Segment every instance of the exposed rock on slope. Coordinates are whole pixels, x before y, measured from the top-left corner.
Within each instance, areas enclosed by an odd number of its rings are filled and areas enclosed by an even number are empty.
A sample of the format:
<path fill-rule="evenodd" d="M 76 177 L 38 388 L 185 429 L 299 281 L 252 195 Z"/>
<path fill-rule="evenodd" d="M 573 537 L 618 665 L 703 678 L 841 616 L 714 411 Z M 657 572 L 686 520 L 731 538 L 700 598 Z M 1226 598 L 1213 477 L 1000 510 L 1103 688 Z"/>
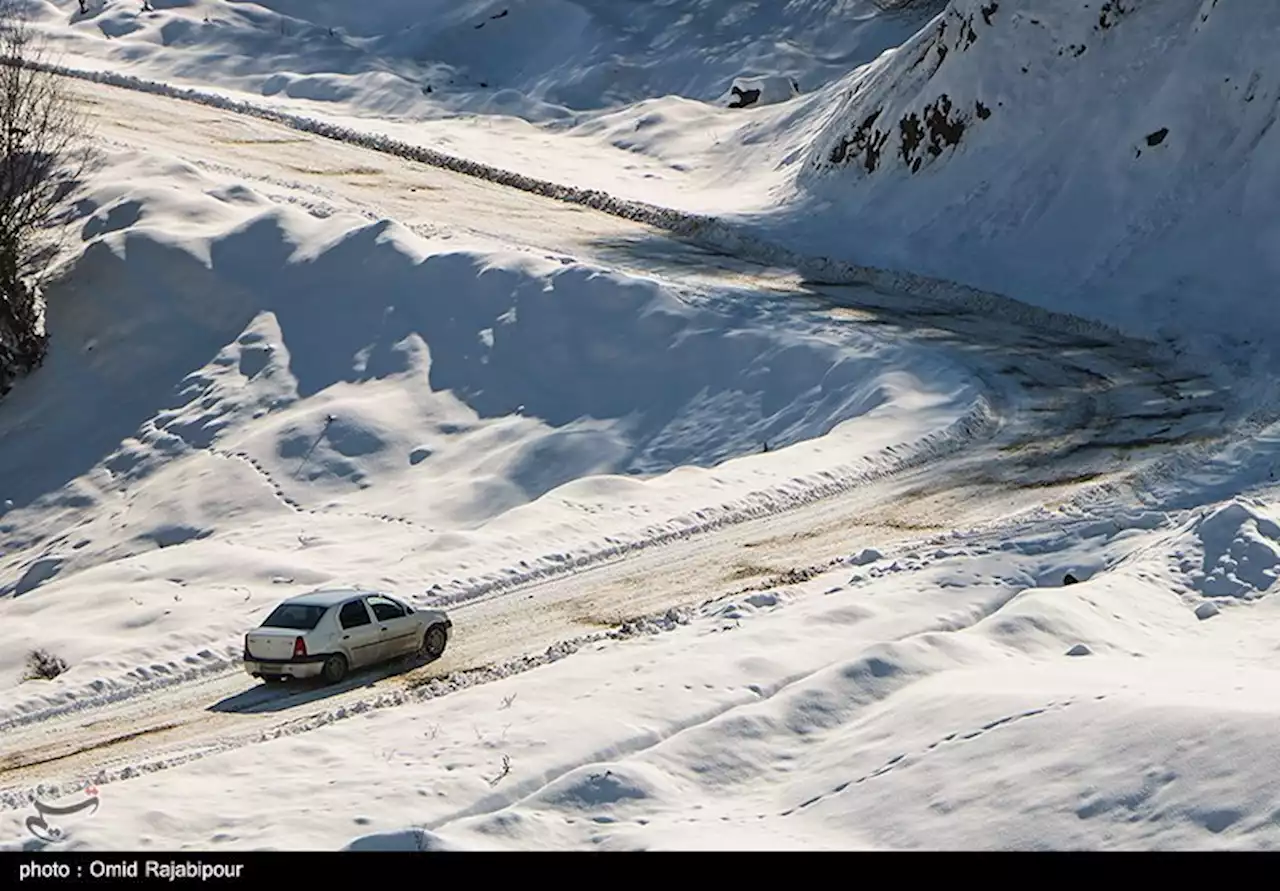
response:
<path fill-rule="evenodd" d="M 866 262 L 939 275 L 1133 328 L 1199 330 L 1212 294 L 1212 329 L 1246 339 L 1274 327 L 1272 282 L 1280 269 L 1280 213 L 1272 197 L 1280 186 L 1280 138 L 1274 128 L 1280 96 L 1279 5 L 1208 0 L 952 0 L 946 10 L 908 42 L 852 74 L 803 165 L 797 226 L 817 218 L 815 203 L 826 213 L 822 232 L 808 222 L 805 247 Z"/>

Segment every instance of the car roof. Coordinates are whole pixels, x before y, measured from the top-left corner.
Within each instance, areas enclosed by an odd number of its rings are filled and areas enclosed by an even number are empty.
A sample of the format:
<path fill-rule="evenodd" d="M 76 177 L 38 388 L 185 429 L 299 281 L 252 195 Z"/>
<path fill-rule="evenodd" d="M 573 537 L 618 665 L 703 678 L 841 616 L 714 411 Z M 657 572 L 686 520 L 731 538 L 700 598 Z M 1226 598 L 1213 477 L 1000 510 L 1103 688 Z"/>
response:
<path fill-rule="evenodd" d="M 286 603 L 329 607 L 337 605 L 358 597 L 379 595 L 379 592 L 350 588 L 335 588 L 333 589 L 320 589 L 291 597 L 284 601 Z"/>

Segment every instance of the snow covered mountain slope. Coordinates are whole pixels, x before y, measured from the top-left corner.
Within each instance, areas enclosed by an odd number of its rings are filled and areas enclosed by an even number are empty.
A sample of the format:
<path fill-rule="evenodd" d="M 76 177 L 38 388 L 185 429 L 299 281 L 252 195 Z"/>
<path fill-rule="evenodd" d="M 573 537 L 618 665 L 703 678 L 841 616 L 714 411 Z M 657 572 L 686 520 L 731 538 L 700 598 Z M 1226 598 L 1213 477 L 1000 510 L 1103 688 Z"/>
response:
<path fill-rule="evenodd" d="M 709 102 L 721 98 L 737 75 L 777 75 L 796 79 L 806 93 L 906 39 L 942 5 L 936 0 L 919 3 L 912 10 L 885 15 L 869 0 L 802 0 L 785 4 L 713 0 L 646 2 L 607 0 L 372 0 L 362 3 L 297 0 L 155 0 L 152 12 L 121 0 L 89 0 L 89 14 L 80 14 L 75 0 L 46 0 L 40 7 L 42 20 L 68 53 L 108 60 L 114 68 L 165 80 L 201 83 L 273 96 L 344 103 L 384 115 L 434 116 L 445 113 L 501 113 L 550 122 L 576 112 L 672 94 Z"/>
<path fill-rule="evenodd" d="M 782 211 L 788 237 L 817 252 L 856 257 L 864 262 L 928 272 L 1150 333 L 1217 333 L 1247 351 L 1266 348 L 1277 327 L 1276 279 L 1280 266 L 1280 128 L 1280 56 L 1274 51 L 1280 11 L 1276 4 L 1182 0 L 1114 0 L 1086 3 L 1051 0 L 953 0 L 943 15 L 900 48 L 846 79 L 844 95 L 802 164 L 792 205 Z"/>
<path fill-rule="evenodd" d="M 375 130 L 507 168 L 689 210 L 728 213 L 807 253 L 930 274 L 1115 324 L 1144 335 L 1214 335 L 1213 348 L 1237 360 L 1266 352 L 1280 227 L 1272 196 L 1280 182 L 1276 121 L 1280 76 L 1270 38 L 1280 26 L 1275 5 L 1194 0 L 1085 2 L 953 0 L 933 19 L 936 3 L 884 14 L 865 2 L 788 4 L 785 8 L 707 0 L 694 5 L 591 2 L 417 5 L 388 2 L 361 5 L 275 3 L 268 6 L 202 0 L 146 13 L 112 2 L 81 18 L 68 3 L 43 3 L 41 23 L 72 61 L 222 89 L 249 98 L 348 121 L 361 117 Z M 789 73 L 803 82 L 802 95 L 776 106 L 743 109 L 716 108 L 730 80 L 741 73 Z M 463 110 L 497 113 L 472 119 L 439 119 Z M 504 70 L 480 74 L 479 59 Z"/>
<path fill-rule="evenodd" d="M 944 4 L 944 0 L 916 0 L 908 9 L 885 13 L 871 0 L 796 0 L 785 5 L 717 0 L 641 3 L 634 0 L 373 0 L 363 4 L 222 0 L 159 0 L 150 12 L 127 0 L 88 0 L 88 14 L 79 14 L 76 0 L 24 0 L 41 31 L 52 39 L 62 64 L 83 70 L 106 70 L 229 95 L 313 117 L 321 117 L 565 183 L 613 191 L 675 207 L 730 209 L 768 205 L 771 180 L 759 176 L 785 156 L 798 156 L 829 100 L 823 88 L 914 34 Z M 727 109 L 731 84 L 741 76 L 799 84 L 800 96 L 775 107 Z"/>

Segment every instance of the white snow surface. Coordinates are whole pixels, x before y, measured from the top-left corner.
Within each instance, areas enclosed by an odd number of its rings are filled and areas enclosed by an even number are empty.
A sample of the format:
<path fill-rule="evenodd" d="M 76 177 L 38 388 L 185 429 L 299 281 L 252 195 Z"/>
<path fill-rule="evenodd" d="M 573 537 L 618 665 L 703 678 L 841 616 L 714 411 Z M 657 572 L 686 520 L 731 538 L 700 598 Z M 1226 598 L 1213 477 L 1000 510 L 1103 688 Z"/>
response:
<path fill-rule="evenodd" d="M 605 0 L 383 0 L 360 4 L 303 0 L 158 0 L 150 12 L 120 0 L 90 0 L 88 15 L 79 14 L 77 2 L 30 2 L 42 23 L 56 33 L 65 52 L 105 59 L 117 68 L 277 97 L 357 106 L 376 115 L 424 119 L 457 114 L 511 114 L 535 121 L 571 121 L 577 113 L 671 95 L 710 102 L 728 91 L 736 77 L 782 77 L 810 92 L 905 40 L 944 5 L 938 0 L 923 0 L 908 12 L 885 16 L 871 0 L 803 0 L 782 6 L 714 0 L 638 3 Z"/>
<path fill-rule="evenodd" d="M 153 12 L 122 0 L 29 0 L 95 127 L 95 163 L 67 207 L 72 240 L 49 290 L 50 357 L 0 403 L 0 849 L 1268 849 L 1280 844 L 1275 653 L 1280 564 L 1274 286 L 1280 247 L 1275 4 L 1189 0 L 950 0 L 887 13 L 868 0 L 629 2 L 614 0 L 153 1 Z M 327 584 L 364 584 L 452 611 L 456 636 L 439 664 L 378 668 L 333 688 L 262 689 L 237 666 L 241 636 L 284 596 Z M 76 799 L 90 785 L 101 801 L 93 815 L 64 817 L 54 846 L 28 832 L 33 800 Z M 54 680 L 25 679 L 27 657 L 39 647 L 69 663 Z M 725 108 L 733 83 L 770 88 L 758 108 Z"/>
<path fill-rule="evenodd" d="M 76 662 L 67 679 L 177 657 L 237 633 L 281 594 L 274 582 L 383 585 L 415 600 L 440 587 L 457 603 L 494 583 L 791 503 L 897 464 L 915 447 L 961 435 L 985 407 L 967 370 L 933 351 L 770 307 L 681 290 L 551 255 L 458 249 L 416 235 L 395 222 L 338 214 L 319 218 L 169 158 L 125 151 L 107 157 L 76 206 L 85 245 L 51 302 L 48 325 L 60 332 L 41 372 L 6 400 L 0 426 L 6 510 L 0 530 L 8 573 L 0 677 L 15 684 L 27 652 L 43 642 Z M 201 591 L 222 591 L 215 611 Z"/>
<path fill-rule="evenodd" d="M 885 12 L 867 0 L 810 0 L 776 6 L 713 0 L 685 3 L 620 4 L 615 0 L 476 0 L 427 3 L 381 0 L 363 4 L 182 0 L 145 13 L 122 0 L 93 0 L 85 17 L 71 0 L 28 3 L 65 64 L 201 89 L 450 153 L 527 175 L 696 213 L 725 214 L 765 237 L 806 255 L 942 278 L 1150 336 L 1203 341 L 1202 350 L 1261 365 L 1273 361 L 1273 284 L 1280 246 L 1272 195 L 1280 176 L 1275 128 L 1280 78 L 1270 38 L 1280 26 L 1276 5 L 1189 0 L 1059 4 L 1053 0 L 919 2 Z M 799 82 L 801 93 L 788 101 L 740 110 L 722 107 L 735 78 Z M 1205 313 L 1201 296 L 1209 290 L 1222 312 Z"/>
<path fill-rule="evenodd" d="M 709 605 L 670 631 L 592 647 L 545 667 L 414 705 L 359 714 L 318 729 L 101 786 L 102 818 L 67 819 L 71 848 L 152 846 L 407 849 L 715 849 L 1268 848 L 1274 846 L 1276 780 L 1267 766 L 1275 755 L 1275 599 L 1264 597 L 1202 622 L 1194 613 L 1195 574 L 1170 566 L 1163 555 L 1182 546 L 1197 523 L 1175 529 L 1159 516 L 1133 514 L 1109 524 L 1063 517 L 1053 532 L 939 538 L 889 553 L 868 567 L 841 566 L 801 584 Z M 1257 524 L 1259 510 L 1242 503 L 1215 513 Z M 1060 586 L 1065 570 L 1082 577 L 1079 585 Z M 4 816 L 20 846 L 17 814 Z"/>
<path fill-rule="evenodd" d="M 1275 327 L 1275 279 L 1280 267 L 1280 219 L 1268 198 L 1280 181 L 1280 70 L 1272 39 L 1280 25 L 1280 6 L 1188 0 L 1081 3 L 954 1 L 932 26 L 846 81 L 847 90 L 805 158 L 797 182 L 804 197 L 786 211 L 788 235 L 818 253 L 856 244 L 862 262 L 930 273 L 1100 319 L 1147 335 L 1184 336 L 1189 332 L 1217 335 L 1232 353 L 1270 353 Z"/>

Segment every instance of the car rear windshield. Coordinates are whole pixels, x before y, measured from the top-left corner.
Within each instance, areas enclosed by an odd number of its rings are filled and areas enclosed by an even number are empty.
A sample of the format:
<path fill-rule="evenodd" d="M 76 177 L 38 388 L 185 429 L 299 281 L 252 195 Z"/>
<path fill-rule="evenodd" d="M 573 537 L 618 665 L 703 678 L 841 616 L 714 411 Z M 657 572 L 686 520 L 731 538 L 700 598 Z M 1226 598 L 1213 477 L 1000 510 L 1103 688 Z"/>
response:
<path fill-rule="evenodd" d="M 309 630 L 314 629 L 326 611 L 325 607 L 313 605 L 297 604 L 282 604 L 275 609 L 263 623 L 262 627 L 281 628 L 297 630 Z"/>

